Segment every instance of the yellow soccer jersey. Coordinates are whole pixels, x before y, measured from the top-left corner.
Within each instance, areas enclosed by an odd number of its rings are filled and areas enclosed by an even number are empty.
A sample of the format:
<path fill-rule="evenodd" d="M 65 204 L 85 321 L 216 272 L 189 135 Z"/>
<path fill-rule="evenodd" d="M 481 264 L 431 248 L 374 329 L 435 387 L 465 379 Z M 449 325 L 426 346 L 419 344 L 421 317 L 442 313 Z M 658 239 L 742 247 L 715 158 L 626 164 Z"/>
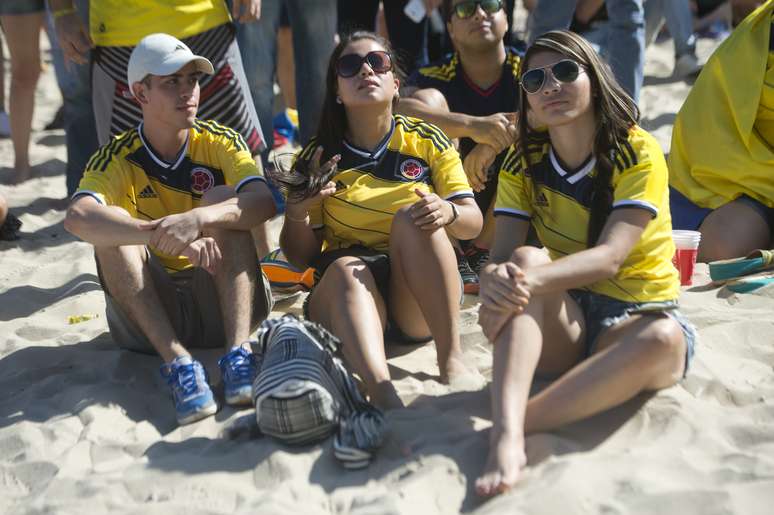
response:
<path fill-rule="evenodd" d="M 94 43 L 99 46 L 134 46 L 145 36 L 154 33 L 166 33 L 181 39 L 200 33 L 229 21 L 230 17 L 225 0 L 90 0 L 90 32 Z"/>
<path fill-rule="evenodd" d="M 121 207 L 133 217 L 144 220 L 154 220 L 168 215 L 186 212 L 198 206 L 203 194 L 218 185 L 233 185 L 237 191 L 251 181 L 265 181 L 240 134 L 212 121 L 197 120 L 189 133 L 186 143 L 173 163 L 163 161 L 143 138 L 142 126 L 123 133 L 97 151 L 88 163 L 78 189 L 73 196 L 90 195 L 102 204 Z M 169 271 L 178 271 L 192 266 L 186 257 L 166 256 L 152 249 Z"/>
<path fill-rule="evenodd" d="M 395 114 L 391 131 L 373 152 L 359 149 L 344 141 L 337 173 L 333 179 L 337 186 L 337 192 L 324 200 L 320 208 L 310 213 L 312 227 L 323 230 L 325 251 L 359 245 L 382 251 L 388 250 L 391 224 L 394 214 L 402 207 L 415 203 L 419 198 L 415 191 L 432 192 L 447 200 L 473 196 L 456 149 L 440 129 L 423 121 Z M 300 159 L 308 159 L 313 153 L 317 143 L 313 139 L 300 155 Z"/>
<path fill-rule="evenodd" d="M 774 148 L 774 51 L 770 51 L 768 56 L 765 76 L 755 122 L 754 127 L 754 134 L 762 139 L 770 148 Z M 774 30 L 772 30 L 771 39 L 774 46 Z"/>
<path fill-rule="evenodd" d="M 669 209 L 668 172 L 662 151 L 658 143 L 649 133 L 635 126 L 622 146 L 622 151 L 616 154 L 612 185 L 614 192 L 613 209 L 636 208 L 648 210 L 654 216 L 615 277 L 589 285 L 586 289 L 627 302 L 649 302 L 673 300 L 679 296 L 679 283 L 678 274 L 671 261 L 675 250 L 671 234 L 671 217 Z M 576 170 L 566 170 L 559 162 L 552 150 L 548 139 L 544 137 L 528 145 L 527 152 L 531 167 L 527 171 L 526 160 L 515 147 L 511 148 L 500 173 L 496 204 L 494 212 L 496 216 L 510 216 L 531 220 L 541 242 L 548 250 L 552 260 L 587 249 L 587 231 L 590 218 L 589 209 L 595 171 L 595 160 L 591 159 Z"/>

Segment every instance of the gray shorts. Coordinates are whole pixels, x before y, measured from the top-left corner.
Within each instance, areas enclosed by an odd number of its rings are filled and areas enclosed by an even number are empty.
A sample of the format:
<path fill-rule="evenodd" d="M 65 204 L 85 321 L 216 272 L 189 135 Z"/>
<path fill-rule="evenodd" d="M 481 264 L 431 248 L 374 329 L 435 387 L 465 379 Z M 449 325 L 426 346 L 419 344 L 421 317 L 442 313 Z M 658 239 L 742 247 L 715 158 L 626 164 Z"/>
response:
<path fill-rule="evenodd" d="M 583 313 L 586 330 L 585 344 L 587 357 L 595 352 L 599 337 L 605 330 L 624 321 L 634 315 L 641 314 L 649 314 L 657 316 L 667 316 L 677 322 L 681 328 L 686 344 L 686 352 L 684 374 L 686 373 L 693 357 L 696 338 L 696 328 L 677 310 L 677 301 L 638 303 L 626 302 L 607 296 L 585 290 L 574 289 L 567 292 L 578 305 Z"/>
<path fill-rule="evenodd" d="M 148 259 L 151 277 L 165 312 L 178 338 L 186 348 L 223 348 L 226 342 L 219 299 L 215 283 L 211 275 L 203 269 L 194 267 L 170 274 L 152 252 L 148 251 Z M 113 340 L 119 347 L 133 351 L 151 354 L 157 353 L 148 338 L 113 297 L 106 286 L 97 259 L 97 271 L 105 294 L 107 324 Z M 251 321 L 251 330 L 255 330 L 262 320 L 266 318 L 273 308 L 273 301 L 268 279 L 261 272 L 258 276 L 253 302 L 253 311 Z"/>

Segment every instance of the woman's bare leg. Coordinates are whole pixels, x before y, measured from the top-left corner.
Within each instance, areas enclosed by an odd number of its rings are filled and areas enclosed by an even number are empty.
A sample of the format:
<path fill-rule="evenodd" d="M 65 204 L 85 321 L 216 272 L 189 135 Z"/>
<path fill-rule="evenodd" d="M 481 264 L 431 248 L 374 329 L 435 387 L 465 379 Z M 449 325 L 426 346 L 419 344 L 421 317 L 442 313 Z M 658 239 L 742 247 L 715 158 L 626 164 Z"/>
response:
<path fill-rule="evenodd" d="M 495 344 L 493 392 L 493 424 L 488 465 L 477 485 L 480 495 L 491 495 L 507 489 L 516 482 L 521 465 L 525 433 L 550 430 L 587 417 L 621 404 L 643 391 L 656 390 L 673 385 L 682 376 L 685 362 L 686 344 L 679 323 L 665 316 L 635 316 L 607 330 L 600 336 L 595 355 L 573 367 L 556 381 L 524 404 L 532 379 L 533 364 L 540 355 L 539 369 L 556 371 L 570 363 L 568 349 L 574 349 L 573 359 L 581 360 L 584 346 L 571 343 L 579 341 L 580 335 L 573 332 L 573 319 L 581 316 L 576 304 L 568 299 L 558 305 L 539 296 L 531 300 L 525 312 L 508 323 Z M 562 347 L 565 353 L 565 363 L 553 362 Z"/>
<path fill-rule="evenodd" d="M 548 387 L 528 401 L 524 431 L 528 433 L 550 430 L 572 422 L 577 421 L 624 403 L 644 391 L 653 391 L 671 386 L 681 378 L 684 370 L 686 346 L 681 328 L 677 322 L 665 316 L 635 316 L 605 331 L 600 337 L 597 352 L 590 358 L 577 365 Z"/>
<path fill-rule="evenodd" d="M 386 319 L 386 308 L 372 275 L 363 261 L 355 257 L 343 257 L 335 261 L 328 267 L 312 295 L 309 305 L 310 318 L 324 326 L 341 340 L 344 357 L 348 364 L 364 381 L 372 401 L 378 406 L 385 409 L 399 408 L 404 406 L 391 381 L 385 353 L 383 335 Z"/>
<path fill-rule="evenodd" d="M 761 214 L 753 207 L 742 201 L 736 200 L 718 208 L 708 215 L 699 229 L 702 235 L 697 259 L 702 262 L 708 262 L 745 256 L 755 249 L 769 248 L 771 244 L 771 229 Z"/>
<path fill-rule="evenodd" d="M 0 20 L 10 52 L 11 66 L 11 80 L 9 108 L 11 131 L 15 155 L 15 176 L 12 182 L 18 183 L 28 179 L 31 173 L 29 159 L 29 145 L 36 87 L 41 68 L 39 40 L 43 21 L 43 12 L 30 14 L 1 16 Z"/>
<path fill-rule="evenodd" d="M 503 492 L 515 484 L 526 462 L 524 428 L 528 397 L 536 368 L 558 372 L 567 370 L 582 359 L 585 348 L 580 343 L 584 330 L 580 308 L 566 293 L 533 297 L 522 314 L 512 317 L 503 328 L 494 343 L 493 366 L 493 379 L 491 388 L 493 424 L 490 435 L 490 444 L 487 462 L 481 476 L 476 480 L 476 489 L 479 495 L 488 496 Z M 515 251 L 512 260 L 523 269 L 547 263 L 551 260 L 541 250 L 530 247 L 521 247 Z"/>
<path fill-rule="evenodd" d="M 391 270 L 390 313 L 403 332 L 414 338 L 432 336 L 436 344 L 441 381 L 447 384 L 450 380 L 469 376 L 469 369 L 463 364 L 459 330 L 459 305 L 461 286 L 454 251 L 445 231 L 439 229 L 432 232 L 425 231 L 416 226 L 407 210 L 400 210 L 393 219 L 390 241 Z"/>

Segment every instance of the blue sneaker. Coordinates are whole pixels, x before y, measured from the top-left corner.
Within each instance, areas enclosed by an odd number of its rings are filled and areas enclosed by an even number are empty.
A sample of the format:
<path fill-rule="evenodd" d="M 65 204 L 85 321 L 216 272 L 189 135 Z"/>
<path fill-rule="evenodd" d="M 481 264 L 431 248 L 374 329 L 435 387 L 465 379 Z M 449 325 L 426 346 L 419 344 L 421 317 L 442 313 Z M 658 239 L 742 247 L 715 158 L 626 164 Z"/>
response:
<path fill-rule="evenodd" d="M 207 374 L 201 363 L 188 357 L 178 357 L 171 363 L 162 365 L 160 371 L 162 376 L 171 387 L 173 395 L 178 423 L 184 425 L 200 420 L 216 413 L 218 408 L 207 380 Z"/>
<path fill-rule="evenodd" d="M 257 365 L 255 356 L 241 346 L 234 349 L 229 352 L 219 360 L 218 364 L 220 368 L 224 387 L 224 394 L 227 405 L 248 405 L 252 404 L 252 383 L 257 374 Z"/>

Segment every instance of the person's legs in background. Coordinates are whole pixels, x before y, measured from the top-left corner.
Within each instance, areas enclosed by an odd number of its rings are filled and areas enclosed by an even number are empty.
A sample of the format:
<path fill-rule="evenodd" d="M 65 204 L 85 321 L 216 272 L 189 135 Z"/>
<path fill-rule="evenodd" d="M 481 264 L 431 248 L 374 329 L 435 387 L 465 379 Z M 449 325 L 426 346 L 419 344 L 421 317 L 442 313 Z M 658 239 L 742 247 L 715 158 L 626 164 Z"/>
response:
<path fill-rule="evenodd" d="M 693 31 L 693 17 L 688 0 L 646 0 L 644 4 L 646 35 L 646 45 L 653 43 L 665 22 L 674 42 L 675 54 L 675 63 L 673 75 L 677 77 L 684 77 L 697 73 L 701 68 L 696 53 L 696 37 Z"/>
<path fill-rule="evenodd" d="M 0 73 L 0 138 L 5 138 L 10 136 L 10 121 L 8 115 L 5 110 L 5 86 L 4 73 Z M 4 71 L 4 60 L 2 38 L 2 31 L 0 31 L 0 71 Z"/>
<path fill-rule="evenodd" d="M 254 104 L 266 142 L 266 148 L 260 157 L 265 168 L 268 164 L 268 155 L 273 146 L 273 133 L 272 122 L 274 91 L 273 87 L 276 68 L 276 38 L 282 4 L 282 0 L 263 0 L 261 7 L 261 17 L 255 22 L 243 24 L 237 23 L 237 40 Z"/>
<path fill-rule="evenodd" d="M 79 65 L 71 62 L 65 64 L 62 53 L 54 36 L 53 21 L 49 15 L 48 26 L 52 48 L 52 56 L 58 84 L 62 93 L 64 114 L 64 126 L 66 138 L 67 156 L 66 176 L 67 198 L 71 196 L 77 188 L 87 163 L 98 147 L 95 120 L 92 106 L 90 68 L 88 64 Z M 88 28 L 89 0 L 75 0 L 76 9 Z"/>
<path fill-rule="evenodd" d="M 16 184 L 27 180 L 31 174 L 29 159 L 29 151 L 35 91 L 41 68 L 39 36 L 43 23 L 44 10 L 35 13 L 6 15 L 0 16 L 0 20 L 10 52 L 11 64 L 11 83 L 9 103 L 11 133 L 15 155 L 15 174 L 11 181 Z"/>
<path fill-rule="evenodd" d="M 539 36 L 551 30 L 564 29 L 568 28 L 572 20 L 576 5 L 576 0 L 539 0 L 530 18 L 530 24 L 528 37 L 529 45 Z"/>
<path fill-rule="evenodd" d="M 606 0 L 609 23 L 608 41 L 604 49 L 612 69 L 617 79 L 628 93 L 637 101 L 642 84 L 644 61 L 644 16 L 642 0 Z M 576 0 L 540 0 L 532 13 L 529 35 L 530 44 L 541 34 L 552 30 L 569 28 L 576 5 Z"/>
<path fill-rule="evenodd" d="M 409 72 L 417 67 L 428 64 L 428 56 L 427 43 L 429 20 L 428 15 L 418 23 L 414 22 L 405 15 L 404 10 L 408 0 L 392 0 L 384 3 L 384 13 L 391 44 L 398 56 L 399 62 L 406 72 Z"/>
<path fill-rule="evenodd" d="M 645 28 L 643 4 L 642 0 L 606 0 L 606 5 L 610 22 L 609 38 L 606 47 L 606 52 L 612 69 L 617 80 L 637 103 L 643 80 L 645 40 Z"/>
<path fill-rule="evenodd" d="M 295 65 L 296 91 L 301 91 L 305 93 L 298 97 L 299 124 L 301 144 L 306 145 L 317 130 L 324 97 L 328 60 L 334 48 L 337 23 L 337 0 L 320 0 L 313 2 L 298 0 L 285 0 L 292 30 Z M 272 37 L 276 37 L 276 28 Z"/>
<path fill-rule="evenodd" d="M 292 37 L 292 30 L 289 25 L 281 25 L 278 30 L 277 37 L 277 67 L 276 76 L 286 108 L 297 109 L 294 56 L 294 51 Z"/>

